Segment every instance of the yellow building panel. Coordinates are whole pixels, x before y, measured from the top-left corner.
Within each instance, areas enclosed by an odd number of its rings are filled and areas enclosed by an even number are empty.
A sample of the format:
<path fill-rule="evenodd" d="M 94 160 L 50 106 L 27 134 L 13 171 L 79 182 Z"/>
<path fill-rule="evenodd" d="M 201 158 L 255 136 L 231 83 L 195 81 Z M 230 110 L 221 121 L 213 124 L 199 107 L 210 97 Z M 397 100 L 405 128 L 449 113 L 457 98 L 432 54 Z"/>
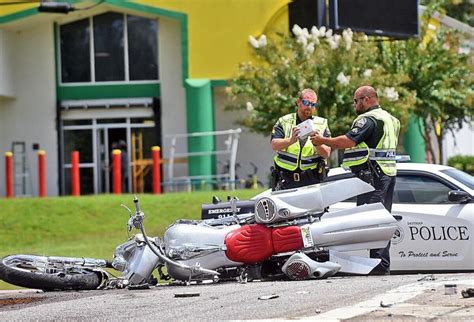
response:
<path fill-rule="evenodd" d="M 104 5 L 128 8 L 134 4 L 141 6 L 139 10 L 143 12 L 148 7 L 167 10 L 186 15 L 187 25 L 187 61 L 183 64 L 188 67 L 188 78 L 228 79 L 234 76 L 239 62 L 251 60 L 251 49 L 248 42 L 248 35 L 257 37 L 264 33 L 268 35 L 275 32 L 288 32 L 288 9 L 287 4 L 292 0 L 137 0 L 131 1 L 105 0 Z M 16 5 L 1 5 L 2 1 L 6 4 L 7 0 L 0 0 L 0 23 L 7 23 L 20 20 L 32 20 L 32 15 L 38 16 L 34 9 L 40 3 L 32 3 Z M 95 1 L 73 1 L 69 1 L 79 7 L 86 7 Z M 50 20 L 56 20 L 59 15 L 50 15 Z M 165 18 L 174 18 L 170 15 Z"/>
<path fill-rule="evenodd" d="M 22 11 L 36 7 L 38 7 L 39 3 L 33 3 L 29 2 L 21 3 L 21 1 L 17 1 L 20 4 L 11 4 L 15 1 L 9 0 L 0 0 L 0 16 L 4 16 L 17 13 L 18 12 Z"/>
<path fill-rule="evenodd" d="M 285 33 L 288 29 L 288 12 L 287 5 L 291 0 L 184 0 L 178 1 L 174 0 L 138 0 L 134 2 L 150 6 L 181 12 L 186 14 L 188 18 L 189 64 L 189 78 L 229 79 L 236 73 L 238 63 L 251 60 L 251 50 L 248 43 L 248 35 L 259 36 L 263 33 L 269 33 L 277 31 Z"/>

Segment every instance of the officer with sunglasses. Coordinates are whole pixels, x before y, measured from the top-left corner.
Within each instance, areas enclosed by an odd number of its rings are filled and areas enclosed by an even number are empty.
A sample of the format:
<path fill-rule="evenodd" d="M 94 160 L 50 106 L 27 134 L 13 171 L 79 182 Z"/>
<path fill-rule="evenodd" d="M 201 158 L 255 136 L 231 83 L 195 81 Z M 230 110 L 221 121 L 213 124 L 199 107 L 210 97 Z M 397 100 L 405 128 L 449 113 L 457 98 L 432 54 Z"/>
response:
<path fill-rule="evenodd" d="M 370 86 L 361 86 L 354 92 L 354 108 L 357 115 L 349 132 L 343 135 L 332 138 L 326 138 L 316 135 L 312 139 L 314 144 L 325 144 L 337 149 L 345 148 L 342 166 L 350 168 L 357 177 L 373 186 L 376 190 L 357 196 L 357 205 L 376 203 L 381 202 L 390 213 L 392 206 L 392 199 L 396 178 L 396 150 L 400 126 L 400 121 L 385 110 L 381 108 L 376 90 Z M 372 249 L 369 257 L 381 259 L 381 263 L 370 273 L 374 275 L 387 275 L 390 271 L 390 256 L 389 252 L 390 243 L 383 249 Z"/>
<path fill-rule="evenodd" d="M 275 167 L 272 167 L 272 189 L 277 190 L 290 189 L 321 182 L 325 178 L 326 172 L 326 164 L 325 159 L 329 157 L 332 149 L 328 146 L 323 144 L 319 145 L 314 145 L 310 138 L 317 133 L 325 137 L 330 137 L 331 135 L 328 125 L 327 119 L 313 115 L 317 104 L 317 94 L 311 89 L 304 89 L 300 92 L 296 101 L 297 111 L 286 115 L 280 118 L 273 127 L 271 139 L 271 143 L 272 149 L 276 152 L 274 158 Z M 297 127 L 297 125 L 309 119 L 312 120 L 315 131 L 310 136 L 300 137 L 300 131 Z"/>

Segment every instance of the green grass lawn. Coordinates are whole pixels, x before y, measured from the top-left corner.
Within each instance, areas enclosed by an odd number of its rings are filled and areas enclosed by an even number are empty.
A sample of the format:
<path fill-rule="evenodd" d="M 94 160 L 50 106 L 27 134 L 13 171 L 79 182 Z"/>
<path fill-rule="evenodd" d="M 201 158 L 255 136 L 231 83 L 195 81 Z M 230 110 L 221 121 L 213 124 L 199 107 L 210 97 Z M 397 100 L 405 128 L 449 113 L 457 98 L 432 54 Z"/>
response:
<path fill-rule="evenodd" d="M 133 210 L 133 196 L 128 194 L 121 195 L 97 195 L 73 197 L 28 198 L 0 199 L 0 257 L 12 254 L 30 254 L 56 256 L 67 256 L 111 259 L 116 246 L 128 239 L 127 228 L 128 212 L 119 205 L 123 203 Z M 201 203 L 210 203 L 213 195 L 219 196 L 222 200 L 226 200 L 228 195 L 235 196 L 242 200 L 247 199 L 257 194 L 261 190 L 240 190 L 236 191 L 207 191 L 187 193 L 170 193 L 159 195 L 143 194 L 138 196 L 142 210 L 145 214 L 145 227 L 148 236 L 162 236 L 166 228 L 176 220 L 181 218 L 194 219 L 201 219 Z M 19 288 L 0 280 L 0 290 Z"/>

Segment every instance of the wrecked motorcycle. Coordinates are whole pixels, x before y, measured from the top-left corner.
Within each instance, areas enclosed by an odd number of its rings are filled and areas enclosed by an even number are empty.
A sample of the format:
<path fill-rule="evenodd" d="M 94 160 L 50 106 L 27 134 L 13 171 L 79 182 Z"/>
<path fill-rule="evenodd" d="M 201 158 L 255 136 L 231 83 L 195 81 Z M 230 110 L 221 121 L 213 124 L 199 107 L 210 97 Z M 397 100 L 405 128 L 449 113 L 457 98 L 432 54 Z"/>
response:
<path fill-rule="evenodd" d="M 47 290 L 77 290 L 102 288 L 145 287 L 156 284 L 158 280 L 153 275 L 156 269 L 160 279 L 187 284 L 194 282 L 235 280 L 243 282 L 259 279 L 288 279 L 299 280 L 313 278 L 325 278 L 339 273 L 350 274 L 368 274 L 381 260 L 368 258 L 368 249 L 385 247 L 396 229 L 395 220 L 381 204 L 364 205 L 340 211 L 327 212 L 329 206 L 345 199 L 374 190 L 371 186 L 356 178 L 342 180 L 276 192 L 266 191 L 252 198 L 253 211 L 243 214 L 237 211 L 238 199 L 232 198 L 226 204 L 230 205 L 231 213 L 228 217 L 203 220 L 178 220 L 166 229 L 163 238 L 147 236 L 143 223 L 144 215 L 140 208 L 138 198 L 134 198 L 135 212 L 123 205 L 129 212 L 128 230 L 135 228 L 141 230 L 126 242 L 118 246 L 111 261 L 101 259 L 22 255 L 10 255 L 0 260 L 0 279 L 19 286 Z M 106 268 L 112 268 L 123 273 L 121 277 L 116 277 Z M 224 203 L 217 202 L 214 208 L 226 211 Z"/>

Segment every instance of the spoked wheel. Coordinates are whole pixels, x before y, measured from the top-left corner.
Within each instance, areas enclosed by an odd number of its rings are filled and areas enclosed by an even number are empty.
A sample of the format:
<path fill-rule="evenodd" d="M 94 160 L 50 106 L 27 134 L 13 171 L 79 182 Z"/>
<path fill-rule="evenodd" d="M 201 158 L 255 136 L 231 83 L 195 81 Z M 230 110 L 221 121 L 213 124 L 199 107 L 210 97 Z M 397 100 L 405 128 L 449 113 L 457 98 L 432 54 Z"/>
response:
<path fill-rule="evenodd" d="M 0 260 L 0 279 L 12 284 L 23 287 L 41 289 L 46 291 L 61 290 L 87 290 L 96 289 L 101 283 L 101 277 L 100 273 L 78 266 L 63 266 L 63 267 L 52 265 L 45 256 L 23 255 L 11 255 Z"/>

